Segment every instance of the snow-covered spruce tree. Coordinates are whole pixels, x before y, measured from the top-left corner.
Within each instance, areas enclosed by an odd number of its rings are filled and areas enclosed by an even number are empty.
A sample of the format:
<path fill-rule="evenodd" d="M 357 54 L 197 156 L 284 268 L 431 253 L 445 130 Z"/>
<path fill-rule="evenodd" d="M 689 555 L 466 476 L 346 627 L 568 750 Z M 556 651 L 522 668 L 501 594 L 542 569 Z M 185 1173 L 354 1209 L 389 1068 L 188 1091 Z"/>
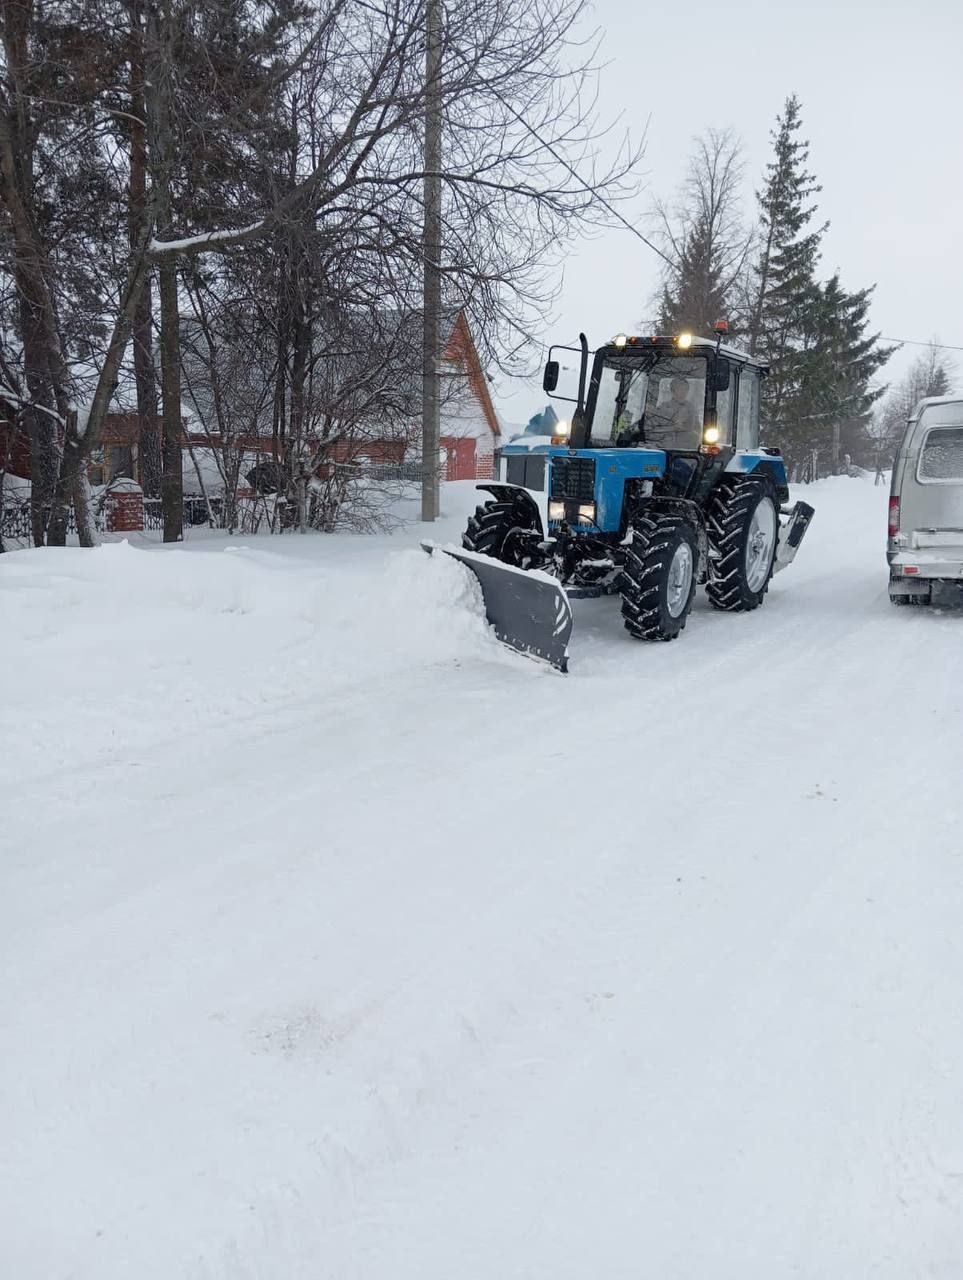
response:
<path fill-rule="evenodd" d="M 656 302 L 659 331 L 670 333 L 686 329 L 699 334 L 710 334 L 717 319 L 728 319 L 731 333 L 738 334 L 744 317 L 743 281 L 751 240 L 742 215 L 740 188 L 744 169 L 739 143 L 732 131 L 710 129 L 696 140 L 687 175 L 673 203 L 658 203 L 655 209 L 660 247 L 668 260 Z"/>
<path fill-rule="evenodd" d="M 783 437 L 793 459 L 817 451 L 822 466 L 838 472 L 846 455 L 856 462 L 869 464 L 874 450 L 869 429 L 873 407 L 885 388 L 873 385 L 876 376 L 895 348 L 879 346 L 879 335 L 870 332 L 868 313 L 873 291 L 872 287 L 851 294 L 842 288 L 837 271 L 828 281 L 816 287 L 807 328 L 803 331 L 798 380 L 785 404 Z"/>
<path fill-rule="evenodd" d="M 788 99 L 772 133 L 774 156 L 767 166 L 765 182 L 757 197 L 759 211 L 758 252 L 754 272 L 754 294 L 747 334 L 750 352 L 769 361 L 771 375 L 764 383 L 762 411 L 767 437 L 773 442 L 788 444 L 790 412 L 803 381 L 804 349 L 815 328 L 818 291 L 815 273 L 826 223 L 807 231 L 817 209 L 811 199 L 821 189 L 807 169 L 808 143 L 798 137 L 801 126 L 800 102 L 794 95 Z"/>
<path fill-rule="evenodd" d="M 753 276 L 753 297 L 748 328 L 749 349 L 769 362 L 770 374 L 763 384 L 762 421 L 765 442 L 781 447 L 791 466 L 801 463 L 816 449 L 824 456 L 824 466 L 838 465 L 842 452 L 862 452 L 869 412 L 880 391 L 871 388 L 871 380 L 892 352 L 878 347 L 878 335 L 867 334 L 872 287 L 852 293 L 843 289 L 836 274 L 825 284 L 817 279 L 822 239 L 829 223 L 812 226 L 817 209 L 813 198 L 821 189 L 808 167 L 809 144 L 798 135 L 802 125 L 800 102 L 794 95 L 788 98 L 772 134 L 774 154 L 767 167 L 765 183 L 757 195 L 759 208 L 758 249 Z M 845 436 L 853 448 L 842 449 Z"/>

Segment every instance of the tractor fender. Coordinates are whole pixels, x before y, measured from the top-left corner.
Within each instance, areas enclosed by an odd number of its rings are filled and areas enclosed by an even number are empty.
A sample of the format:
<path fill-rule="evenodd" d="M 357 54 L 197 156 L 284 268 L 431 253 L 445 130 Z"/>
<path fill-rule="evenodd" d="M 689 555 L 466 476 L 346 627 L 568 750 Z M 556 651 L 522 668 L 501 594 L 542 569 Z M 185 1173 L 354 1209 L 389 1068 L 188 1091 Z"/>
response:
<path fill-rule="evenodd" d="M 490 493 L 498 501 L 503 502 L 514 501 L 527 519 L 531 519 L 533 525 L 543 538 L 548 525 L 547 516 L 547 495 L 518 486 L 501 482 L 490 482 L 476 485 L 478 490 Z"/>
<path fill-rule="evenodd" d="M 778 501 L 782 503 L 788 501 L 789 493 L 785 464 L 781 455 L 777 451 L 761 450 L 757 452 L 736 452 L 725 467 L 725 473 L 731 475 L 768 475 L 773 481 Z"/>

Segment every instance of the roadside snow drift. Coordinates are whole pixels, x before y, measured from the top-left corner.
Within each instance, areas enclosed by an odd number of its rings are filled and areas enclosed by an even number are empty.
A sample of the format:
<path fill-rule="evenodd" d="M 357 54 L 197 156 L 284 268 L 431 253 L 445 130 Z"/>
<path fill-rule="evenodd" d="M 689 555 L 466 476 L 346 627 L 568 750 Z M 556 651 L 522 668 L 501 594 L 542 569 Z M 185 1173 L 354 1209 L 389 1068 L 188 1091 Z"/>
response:
<path fill-rule="evenodd" d="M 34 760 L 38 771 L 104 755 L 117 759 L 129 749 L 190 738 L 216 723 L 236 722 L 313 705 L 318 716 L 325 716 L 324 701 L 344 687 L 474 656 L 500 659 L 501 651 L 487 629 L 477 584 L 467 571 L 445 558 L 430 557 L 415 547 L 391 552 L 359 578 L 336 563 L 337 540 L 310 539 L 321 554 L 309 562 L 276 552 L 268 538 L 246 543 L 206 542 L 186 550 L 149 554 L 124 542 L 102 546 L 90 555 L 74 549 L 12 554 L 0 562 L 3 599 L 3 706 L 17 729 L 19 768 Z"/>
<path fill-rule="evenodd" d="M 842 478 L 805 492 L 818 511 L 799 556 L 755 615 L 718 616 L 700 602 L 677 644 L 640 646 L 622 632 L 617 601 L 578 602 L 569 678 L 507 654 L 490 638 L 470 576 L 453 562 L 411 549 L 422 529 L 392 539 L 290 538 L 151 550 L 132 546 L 0 556 L 0 697 L 9 744 L 0 787 L 0 952 L 0 1275 L 23 1280 L 579 1280 L 959 1277 L 963 1272 L 963 854 L 960 793 L 963 618 L 889 606 L 885 587 L 885 490 Z M 471 494 L 449 486 L 450 518 L 432 537 L 455 537 Z"/>

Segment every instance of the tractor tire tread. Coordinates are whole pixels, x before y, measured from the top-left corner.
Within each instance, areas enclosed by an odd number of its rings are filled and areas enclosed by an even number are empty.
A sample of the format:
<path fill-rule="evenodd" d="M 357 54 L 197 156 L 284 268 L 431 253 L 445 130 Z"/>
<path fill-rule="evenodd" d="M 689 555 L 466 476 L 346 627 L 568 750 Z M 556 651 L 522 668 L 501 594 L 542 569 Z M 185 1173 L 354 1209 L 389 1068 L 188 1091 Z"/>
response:
<path fill-rule="evenodd" d="M 695 575 L 687 604 L 680 618 L 668 618 L 662 597 L 664 577 L 681 530 L 690 528 L 685 520 L 675 515 L 653 516 L 637 516 L 633 524 L 633 541 L 627 551 L 621 577 L 622 613 L 624 626 L 634 638 L 647 641 L 669 641 L 677 638 L 685 626 L 695 586 Z M 690 529 L 690 539 L 695 547 L 694 537 Z"/>
<path fill-rule="evenodd" d="M 778 512 L 774 487 L 770 478 L 750 475 L 725 478 L 711 495 L 706 508 L 706 525 L 710 547 L 709 572 L 705 590 L 710 603 L 717 610 L 727 612 L 748 612 L 760 606 L 768 590 L 772 574 L 772 566 L 761 590 L 751 592 L 745 580 L 746 541 L 752 513 L 762 498 L 769 498 Z"/>
<path fill-rule="evenodd" d="M 462 545 L 464 549 L 498 558 L 506 534 L 511 527 L 514 507 L 511 502 L 488 501 L 476 507 L 474 515 L 469 518 L 465 531 L 462 536 Z"/>

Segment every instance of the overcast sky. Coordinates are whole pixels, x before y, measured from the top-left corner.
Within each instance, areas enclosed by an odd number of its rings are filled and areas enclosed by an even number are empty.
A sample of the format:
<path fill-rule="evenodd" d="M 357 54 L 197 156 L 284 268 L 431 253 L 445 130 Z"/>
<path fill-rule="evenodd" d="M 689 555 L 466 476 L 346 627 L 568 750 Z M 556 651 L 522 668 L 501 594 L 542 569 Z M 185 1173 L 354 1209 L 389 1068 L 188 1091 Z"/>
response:
<path fill-rule="evenodd" d="M 787 95 L 796 91 L 802 102 L 803 134 L 810 141 L 810 168 L 821 182 L 820 217 L 831 222 L 824 241 L 821 275 L 840 269 L 844 286 L 854 289 L 877 283 L 872 322 L 885 336 L 963 343 L 963 0 L 810 2 L 807 6 L 748 0 L 692 0 L 685 6 L 623 0 L 595 0 L 593 20 L 603 31 L 600 115 L 608 120 L 620 114 L 637 137 L 649 120 L 644 170 L 646 190 L 621 211 L 647 231 L 645 215 L 653 195 L 670 196 L 682 178 L 693 137 L 707 126 L 732 127 L 743 140 L 747 171 L 747 208 L 770 153 L 769 133 Z M 592 347 L 620 330 L 635 331 L 657 282 L 659 259 L 627 230 L 616 230 L 576 243 L 566 259 L 564 288 L 546 341 L 571 342 L 583 328 Z M 495 387 L 496 404 L 504 423 L 523 423 L 546 402 L 539 384 L 502 379 Z M 915 351 L 905 347 L 884 370 L 888 379 L 900 376 Z"/>

